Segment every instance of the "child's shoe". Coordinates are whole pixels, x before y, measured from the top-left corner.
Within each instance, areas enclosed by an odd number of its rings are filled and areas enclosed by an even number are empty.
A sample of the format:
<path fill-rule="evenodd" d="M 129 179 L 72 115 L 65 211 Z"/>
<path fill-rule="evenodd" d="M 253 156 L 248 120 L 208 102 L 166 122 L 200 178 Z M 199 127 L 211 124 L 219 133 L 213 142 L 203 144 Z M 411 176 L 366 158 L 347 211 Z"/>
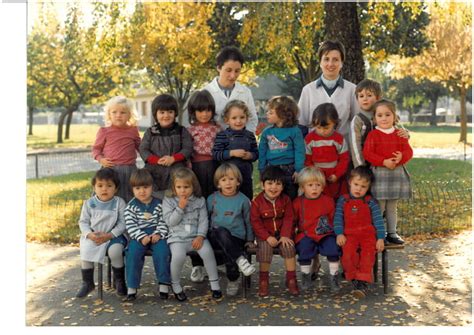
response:
<path fill-rule="evenodd" d="M 76 297 L 81 298 L 86 296 L 92 291 L 96 288 L 94 283 L 93 276 L 94 269 L 93 268 L 91 269 L 81 269 L 82 279 L 82 285 L 80 289 L 76 295 Z"/>
<path fill-rule="evenodd" d="M 161 300 L 167 300 L 169 297 L 169 293 L 167 292 L 159 292 L 159 296 Z"/>
<path fill-rule="evenodd" d="M 124 301 L 131 302 L 131 301 L 135 301 L 137 299 L 136 294 L 137 293 L 132 293 L 134 294 L 127 294 L 127 295 Z"/>
<path fill-rule="evenodd" d="M 310 289 L 312 287 L 311 274 L 309 273 L 302 273 L 301 280 L 301 289 L 305 291 L 306 290 Z"/>
<path fill-rule="evenodd" d="M 249 262 L 244 256 L 240 256 L 237 260 L 236 262 L 240 271 L 242 272 L 244 276 L 249 276 L 253 274 L 256 270 L 255 266 L 250 263 Z"/>
<path fill-rule="evenodd" d="M 125 296 L 127 293 L 127 289 L 125 281 L 125 267 L 119 268 L 112 267 L 115 285 L 117 294 L 120 296 Z"/>
<path fill-rule="evenodd" d="M 330 289 L 332 293 L 336 293 L 340 291 L 339 276 L 339 272 L 337 271 L 334 275 L 330 275 Z"/>
<path fill-rule="evenodd" d="M 389 243 L 401 245 L 405 244 L 404 243 L 404 241 L 398 234 L 394 233 L 396 234 L 391 234 L 387 235 L 386 240 Z"/>
<path fill-rule="evenodd" d="M 297 284 L 296 278 L 291 278 L 286 281 L 286 285 L 290 293 L 290 294 L 295 296 L 299 295 L 299 290 Z"/>
<path fill-rule="evenodd" d="M 366 296 L 366 291 L 364 288 L 363 282 L 362 282 L 358 280 L 352 280 L 353 290 L 352 292 L 353 296 L 359 299 L 365 298 Z"/>
<path fill-rule="evenodd" d="M 221 290 L 211 290 L 212 294 L 212 298 L 214 299 L 218 299 L 222 298 L 222 294 Z"/>
<path fill-rule="evenodd" d="M 226 292 L 228 296 L 233 296 L 237 295 L 239 287 L 239 281 L 238 279 L 234 281 L 229 281 L 228 284 Z"/>
<path fill-rule="evenodd" d="M 178 293 L 174 293 L 175 298 L 179 301 L 182 302 L 186 300 L 187 300 L 187 296 L 185 295 L 184 291 L 182 291 Z"/>
<path fill-rule="evenodd" d="M 202 266 L 194 266 L 191 273 L 190 278 L 192 282 L 199 283 L 203 282 L 205 278 L 204 269 L 204 267 Z"/>
<path fill-rule="evenodd" d="M 264 297 L 269 295 L 269 279 L 267 278 L 260 278 L 259 283 L 259 289 L 258 294 L 260 297 Z"/>

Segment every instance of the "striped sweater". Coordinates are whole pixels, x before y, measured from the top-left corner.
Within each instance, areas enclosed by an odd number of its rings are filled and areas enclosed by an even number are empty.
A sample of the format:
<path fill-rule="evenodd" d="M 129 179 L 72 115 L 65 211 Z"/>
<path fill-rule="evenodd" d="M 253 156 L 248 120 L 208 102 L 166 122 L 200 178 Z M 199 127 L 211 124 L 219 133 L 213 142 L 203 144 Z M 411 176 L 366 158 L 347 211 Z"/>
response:
<path fill-rule="evenodd" d="M 220 162 L 225 161 L 229 161 L 230 163 L 234 163 L 238 166 L 244 163 L 250 164 L 258 159 L 258 149 L 256 139 L 254 134 L 244 128 L 243 130 L 235 130 L 228 128 L 217 134 L 212 152 L 213 159 Z M 242 149 L 252 153 L 252 160 L 244 160 L 240 158 L 230 156 L 230 150 Z"/>
<path fill-rule="evenodd" d="M 161 200 L 153 197 L 151 202 L 149 204 L 145 204 L 134 197 L 128 204 L 124 212 L 126 228 L 131 239 L 140 240 L 147 235 L 143 230 L 147 228 L 155 228 L 155 233 L 160 235 L 162 239 L 168 237 L 168 228 L 163 219 Z"/>

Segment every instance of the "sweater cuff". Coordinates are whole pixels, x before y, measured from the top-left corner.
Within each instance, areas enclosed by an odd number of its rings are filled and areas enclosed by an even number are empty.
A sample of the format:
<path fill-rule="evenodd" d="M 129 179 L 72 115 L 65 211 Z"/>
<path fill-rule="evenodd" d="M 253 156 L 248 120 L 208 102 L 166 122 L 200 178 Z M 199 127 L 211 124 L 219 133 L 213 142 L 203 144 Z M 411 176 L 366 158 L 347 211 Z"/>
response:
<path fill-rule="evenodd" d="M 156 165 L 157 164 L 159 159 L 160 159 L 160 157 L 156 155 L 150 155 L 147 159 L 146 161 L 150 164 Z"/>
<path fill-rule="evenodd" d="M 174 153 L 173 158 L 175 159 L 175 163 L 176 162 L 184 161 L 185 160 L 185 156 L 183 154 L 179 153 L 175 154 Z"/>

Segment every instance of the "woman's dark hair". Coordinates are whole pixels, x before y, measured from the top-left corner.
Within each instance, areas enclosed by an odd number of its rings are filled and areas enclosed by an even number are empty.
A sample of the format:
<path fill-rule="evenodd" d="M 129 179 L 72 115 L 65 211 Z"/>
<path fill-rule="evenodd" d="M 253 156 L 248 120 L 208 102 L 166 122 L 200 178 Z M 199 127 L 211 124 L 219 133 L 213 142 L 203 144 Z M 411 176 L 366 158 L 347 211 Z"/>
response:
<path fill-rule="evenodd" d="M 321 62 L 323 56 L 327 53 L 333 50 L 339 51 L 341 56 L 341 61 L 344 62 L 345 58 L 345 50 L 344 46 L 340 41 L 336 40 L 327 40 L 321 43 L 317 53 L 319 61 Z"/>
<path fill-rule="evenodd" d="M 330 120 L 335 123 L 335 129 L 339 125 L 340 119 L 339 121 L 338 113 L 335 107 L 332 103 L 323 103 L 318 105 L 313 112 L 312 117 L 312 123 L 311 123 L 313 127 L 320 126 L 324 127 L 328 125 Z"/>
<path fill-rule="evenodd" d="M 283 183 L 284 183 L 285 175 L 284 171 L 279 167 L 270 165 L 265 168 L 261 174 L 261 182 L 263 183 L 266 181 L 279 181 Z"/>
<path fill-rule="evenodd" d="M 119 188 L 120 184 L 119 178 L 116 172 L 111 168 L 102 168 L 97 171 L 96 172 L 91 181 L 92 186 L 95 186 L 97 180 L 110 180 L 115 184 L 116 188 Z"/>
<path fill-rule="evenodd" d="M 370 168 L 369 168 L 365 166 L 359 166 L 351 170 L 349 178 L 349 180 L 357 176 L 368 181 L 370 185 L 374 181 L 374 177 L 373 173 Z"/>
<path fill-rule="evenodd" d="M 187 106 L 188 112 L 189 123 L 192 124 L 197 120 L 195 115 L 196 111 L 203 111 L 207 110 L 212 112 L 211 122 L 215 117 L 216 113 L 215 108 L 215 103 L 213 98 L 211 94 L 206 90 L 200 90 L 202 91 L 197 91 L 192 94 L 190 98 Z"/>
<path fill-rule="evenodd" d="M 154 98 L 152 102 L 152 104 L 151 108 L 153 117 L 156 123 L 158 122 L 156 116 L 156 112 L 159 110 L 166 111 L 173 110 L 175 114 L 175 119 L 178 115 L 178 103 L 176 99 L 172 96 L 168 94 L 161 94 Z"/>
<path fill-rule="evenodd" d="M 241 52 L 237 47 L 231 46 L 226 46 L 220 50 L 216 58 L 217 67 L 219 68 L 223 66 L 225 62 L 229 61 L 230 60 L 239 62 L 243 66 L 244 62 L 244 58 L 242 53 Z"/>
<path fill-rule="evenodd" d="M 298 106 L 295 101 L 291 97 L 285 96 L 277 96 L 270 99 L 268 103 L 268 109 L 274 109 L 279 119 L 283 120 L 283 127 L 292 127 L 298 125 L 298 110 L 299 112 Z"/>
<path fill-rule="evenodd" d="M 129 182 L 131 187 L 145 186 L 149 186 L 153 185 L 153 179 L 151 174 L 147 169 L 143 168 L 142 169 L 138 169 L 132 172 Z"/>

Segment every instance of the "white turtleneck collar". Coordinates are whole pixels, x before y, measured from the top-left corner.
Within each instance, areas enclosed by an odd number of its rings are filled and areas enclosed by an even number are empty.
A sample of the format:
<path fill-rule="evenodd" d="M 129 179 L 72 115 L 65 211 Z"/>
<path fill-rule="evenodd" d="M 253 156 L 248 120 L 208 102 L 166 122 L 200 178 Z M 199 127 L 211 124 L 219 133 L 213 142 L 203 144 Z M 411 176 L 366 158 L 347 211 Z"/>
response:
<path fill-rule="evenodd" d="M 377 126 L 374 128 L 377 129 L 382 132 L 388 134 L 390 134 L 394 132 L 395 130 L 395 128 L 393 127 L 387 129 L 383 129 Z"/>

